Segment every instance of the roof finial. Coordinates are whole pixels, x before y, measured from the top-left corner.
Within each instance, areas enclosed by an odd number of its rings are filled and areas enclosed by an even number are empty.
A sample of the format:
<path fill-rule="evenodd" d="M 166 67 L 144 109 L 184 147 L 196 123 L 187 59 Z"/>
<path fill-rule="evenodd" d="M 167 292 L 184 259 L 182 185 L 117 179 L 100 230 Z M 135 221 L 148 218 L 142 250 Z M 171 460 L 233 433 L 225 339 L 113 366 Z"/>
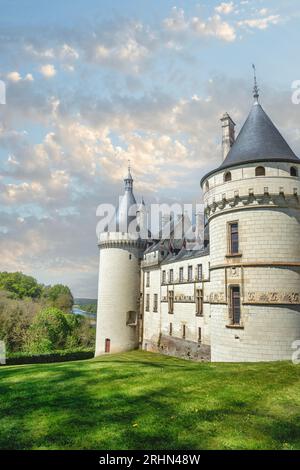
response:
<path fill-rule="evenodd" d="M 130 161 L 128 158 L 128 174 L 126 178 L 124 179 L 125 183 L 125 189 L 128 190 L 132 190 L 133 184 L 133 179 L 131 173 L 131 168 Z"/>
<path fill-rule="evenodd" d="M 253 96 L 256 104 L 257 102 L 258 104 L 259 93 L 259 89 L 257 84 L 256 69 L 255 65 L 253 63 L 252 65 L 254 73 L 254 81 Z"/>

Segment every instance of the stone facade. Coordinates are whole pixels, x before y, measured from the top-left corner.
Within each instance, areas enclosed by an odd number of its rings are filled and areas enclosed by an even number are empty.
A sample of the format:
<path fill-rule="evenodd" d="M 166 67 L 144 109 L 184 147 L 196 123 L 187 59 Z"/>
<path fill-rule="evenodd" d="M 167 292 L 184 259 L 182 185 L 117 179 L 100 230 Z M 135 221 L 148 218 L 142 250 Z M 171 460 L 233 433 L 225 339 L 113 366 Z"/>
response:
<path fill-rule="evenodd" d="M 182 249 L 170 254 L 161 249 L 161 242 L 154 240 L 152 245 L 146 249 L 142 242 L 130 241 L 126 234 L 104 234 L 99 243 L 100 249 L 99 300 L 96 355 L 104 352 L 106 338 L 111 338 L 111 352 L 132 349 L 139 346 L 147 350 L 192 359 L 231 362 L 288 360 L 292 357 L 294 341 L 300 338 L 300 162 L 291 155 L 291 162 L 286 158 L 263 159 L 259 154 L 259 161 L 233 162 L 231 166 L 226 159 L 220 167 L 202 179 L 205 210 L 209 232 L 209 245 L 201 250 Z M 268 136 L 274 134 L 273 124 L 268 123 Z M 131 314 L 136 318 L 136 325 L 127 322 Z M 281 137 L 276 136 L 276 146 Z M 286 148 L 280 141 L 278 147 Z M 260 120 L 261 111 L 257 113 Z"/>

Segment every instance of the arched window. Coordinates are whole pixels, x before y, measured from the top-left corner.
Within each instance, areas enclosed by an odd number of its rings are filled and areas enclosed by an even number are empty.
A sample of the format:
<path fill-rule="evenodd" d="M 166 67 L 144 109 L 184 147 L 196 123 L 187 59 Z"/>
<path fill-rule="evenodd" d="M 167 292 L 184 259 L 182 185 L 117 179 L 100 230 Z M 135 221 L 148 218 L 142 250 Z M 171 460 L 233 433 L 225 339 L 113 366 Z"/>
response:
<path fill-rule="evenodd" d="M 205 190 L 208 191 L 209 189 L 209 183 L 210 182 L 206 181 L 205 186 Z"/>
<path fill-rule="evenodd" d="M 224 176 L 224 181 L 227 182 L 232 180 L 232 176 L 230 171 L 229 171 L 225 173 Z"/>
<path fill-rule="evenodd" d="M 294 177 L 297 177 L 298 175 L 298 173 L 297 168 L 293 167 L 291 167 L 290 170 L 290 175 Z"/>
<path fill-rule="evenodd" d="M 257 167 L 256 166 L 255 172 L 255 176 L 265 176 L 265 168 L 261 166 Z"/>

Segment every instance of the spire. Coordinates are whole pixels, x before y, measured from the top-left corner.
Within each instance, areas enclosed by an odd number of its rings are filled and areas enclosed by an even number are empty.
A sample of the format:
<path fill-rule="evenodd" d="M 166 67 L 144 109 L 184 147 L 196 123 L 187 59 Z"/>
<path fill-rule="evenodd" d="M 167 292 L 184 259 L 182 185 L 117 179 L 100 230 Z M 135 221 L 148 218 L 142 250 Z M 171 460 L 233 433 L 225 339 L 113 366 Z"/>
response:
<path fill-rule="evenodd" d="M 257 84 L 256 69 L 255 65 L 253 63 L 252 66 L 254 74 L 254 86 L 253 91 L 254 103 L 257 104 L 258 104 L 259 93 L 259 89 Z"/>
<path fill-rule="evenodd" d="M 125 185 L 125 191 L 132 191 L 133 187 L 133 179 L 131 173 L 130 159 L 129 161 L 128 159 L 128 174 L 126 178 L 124 179 Z"/>

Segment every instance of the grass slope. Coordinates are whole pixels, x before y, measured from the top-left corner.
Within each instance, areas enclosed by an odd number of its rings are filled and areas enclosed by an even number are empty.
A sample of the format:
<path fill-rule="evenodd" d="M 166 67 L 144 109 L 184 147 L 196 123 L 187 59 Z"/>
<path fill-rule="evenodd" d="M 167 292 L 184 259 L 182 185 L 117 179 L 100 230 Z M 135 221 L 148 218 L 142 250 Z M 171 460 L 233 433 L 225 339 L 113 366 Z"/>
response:
<path fill-rule="evenodd" d="M 144 352 L 136 351 L 125 354 L 107 356 L 94 360 L 67 363 L 2 367 L 0 371 L 0 448 L 5 449 L 212 449 L 300 449 L 300 367 L 290 363 L 226 364 L 194 363 Z"/>

